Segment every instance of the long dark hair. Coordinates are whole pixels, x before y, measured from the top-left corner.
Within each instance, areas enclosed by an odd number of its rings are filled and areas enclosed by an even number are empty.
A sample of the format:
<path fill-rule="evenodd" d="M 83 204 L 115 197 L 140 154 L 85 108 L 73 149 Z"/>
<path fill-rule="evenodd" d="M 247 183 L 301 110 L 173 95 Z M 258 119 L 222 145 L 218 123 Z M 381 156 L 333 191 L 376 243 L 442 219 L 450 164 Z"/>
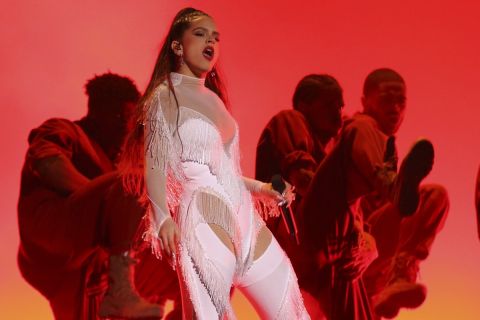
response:
<path fill-rule="evenodd" d="M 189 7 L 179 11 L 174 18 L 158 55 L 152 75 L 145 91 L 137 105 L 135 116 L 136 124 L 135 128 L 127 137 L 121 161 L 119 167 L 123 180 L 124 187 L 127 192 L 142 197 L 145 195 L 144 178 L 144 127 L 149 110 L 150 105 L 149 103 L 156 88 L 166 81 L 169 89 L 175 99 L 177 107 L 177 126 L 178 128 L 179 111 L 178 102 L 172 82 L 170 73 L 178 70 L 179 62 L 179 58 L 172 50 L 171 45 L 173 41 L 180 41 L 184 33 L 190 26 L 193 20 L 200 17 L 209 15 L 202 11 Z M 217 94 L 222 101 L 227 105 L 227 100 L 224 86 L 216 66 L 207 74 L 205 81 L 205 86 Z"/>

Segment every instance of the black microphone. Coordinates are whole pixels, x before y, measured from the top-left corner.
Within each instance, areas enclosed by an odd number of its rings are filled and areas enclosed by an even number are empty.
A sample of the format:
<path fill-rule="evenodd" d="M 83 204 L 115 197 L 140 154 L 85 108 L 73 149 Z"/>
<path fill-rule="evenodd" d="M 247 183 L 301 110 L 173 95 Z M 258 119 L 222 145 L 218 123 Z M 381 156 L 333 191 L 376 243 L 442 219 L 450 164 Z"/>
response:
<path fill-rule="evenodd" d="M 297 227 L 294 216 L 290 207 L 286 203 L 280 206 L 284 223 L 289 235 L 291 235 L 295 240 L 298 245 L 299 243 L 298 232 Z M 284 181 L 280 175 L 277 174 L 272 177 L 271 181 L 273 189 L 281 194 L 285 191 L 286 185 Z"/>

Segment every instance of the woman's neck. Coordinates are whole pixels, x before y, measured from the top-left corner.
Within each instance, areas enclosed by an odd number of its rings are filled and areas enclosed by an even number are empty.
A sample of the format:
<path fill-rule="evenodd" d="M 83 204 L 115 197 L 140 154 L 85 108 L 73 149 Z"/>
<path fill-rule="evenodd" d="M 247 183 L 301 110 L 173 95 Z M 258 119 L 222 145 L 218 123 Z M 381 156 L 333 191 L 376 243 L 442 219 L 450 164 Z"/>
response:
<path fill-rule="evenodd" d="M 186 64 L 182 64 L 176 72 L 183 75 L 191 77 L 193 77 L 201 79 L 205 79 L 205 76 L 206 78 L 208 72 L 204 71 L 199 71 L 193 70 Z"/>
<path fill-rule="evenodd" d="M 172 72 L 171 75 L 174 85 L 186 85 L 193 86 L 197 87 L 201 89 L 205 87 L 205 80 L 204 78 L 200 78 L 193 76 L 188 75 L 177 72 Z"/>

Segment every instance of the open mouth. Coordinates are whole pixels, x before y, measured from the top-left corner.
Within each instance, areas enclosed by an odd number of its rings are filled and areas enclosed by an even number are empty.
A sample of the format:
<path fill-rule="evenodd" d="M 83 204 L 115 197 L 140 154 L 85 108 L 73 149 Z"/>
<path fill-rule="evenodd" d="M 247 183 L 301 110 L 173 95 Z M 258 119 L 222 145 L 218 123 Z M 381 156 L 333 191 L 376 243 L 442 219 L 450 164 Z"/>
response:
<path fill-rule="evenodd" d="M 203 51 L 203 55 L 207 60 L 211 61 L 213 59 L 214 55 L 214 51 L 213 47 L 209 46 L 207 46 Z"/>

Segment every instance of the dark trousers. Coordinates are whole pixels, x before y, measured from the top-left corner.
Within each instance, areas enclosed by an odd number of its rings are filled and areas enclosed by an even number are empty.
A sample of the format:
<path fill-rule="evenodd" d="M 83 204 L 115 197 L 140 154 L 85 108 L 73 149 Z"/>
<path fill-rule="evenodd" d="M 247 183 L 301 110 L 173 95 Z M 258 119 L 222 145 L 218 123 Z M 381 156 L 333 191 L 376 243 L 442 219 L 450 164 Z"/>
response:
<path fill-rule="evenodd" d="M 444 225 L 447 216 L 449 205 L 449 201 L 447 192 L 443 186 L 431 184 L 429 185 L 424 185 L 420 187 L 420 200 L 419 207 L 415 213 L 409 217 L 402 218 L 395 207 L 388 202 L 370 214 L 366 222 L 370 227 L 370 232 L 375 238 L 379 256 L 369 267 L 363 276 L 369 297 L 379 292 L 386 286 L 389 279 L 389 271 L 395 257 L 399 254 L 404 254 L 423 260 L 427 258 L 436 235 L 440 232 Z"/>
<path fill-rule="evenodd" d="M 97 178 L 67 197 L 53 195 L 34 208 L 26 208 L 19 204 L 19 223 L 21 238 L 21 247 L 18 258 L 20 269 L 26 280 L 48 298 L 56 319 L 86 319 L 91 317 L 91 311 L 86 310 L 99 302 L 106 285 L 105 271 L 107 254 L 117 254 L 131 249 L 141 234 L 139 228 L 145 211 L 139 204 L 135 197 L 127 195 L 123 190 L 121 180 L 117 173 L 108 173 Z M 142 258 L 138 265 L 135 279 L 140 292 L 159 302 L 169 298 L 174 299 L 179 292 L 175 273 L 168 268 L 167 264 L 157 260 L 147 249 L 138 256 Z M 88 297 L 88 293 L 94 294 L 94 298 Z"/>

